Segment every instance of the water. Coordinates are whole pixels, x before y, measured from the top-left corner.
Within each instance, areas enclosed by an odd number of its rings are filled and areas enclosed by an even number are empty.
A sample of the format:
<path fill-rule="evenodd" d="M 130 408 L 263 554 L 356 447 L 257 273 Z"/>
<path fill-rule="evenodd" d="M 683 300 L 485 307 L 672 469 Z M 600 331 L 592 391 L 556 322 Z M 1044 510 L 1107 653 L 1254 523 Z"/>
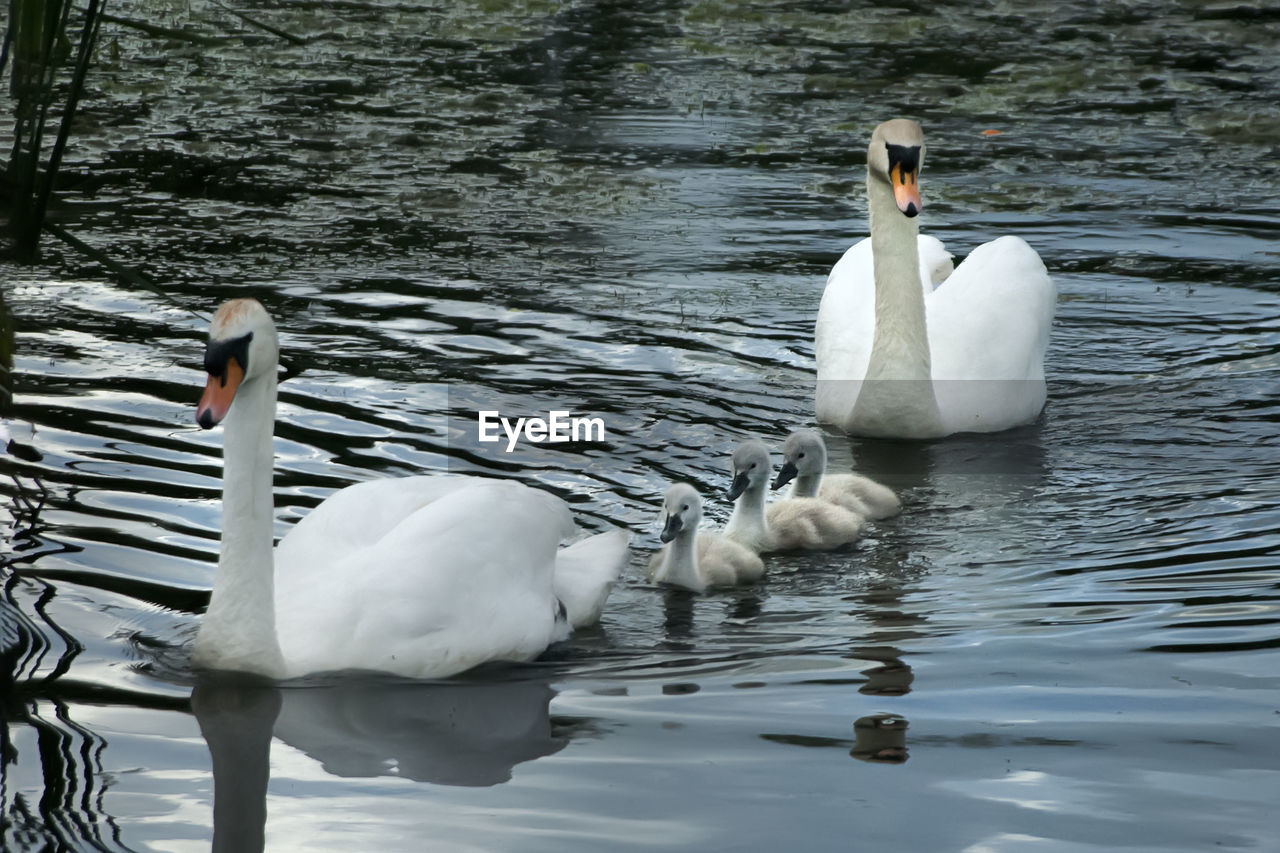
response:
<path fill-rule="evenodd" d="M 345 850 L 849 849 L 943 851 L 1280 849 L 1274 794 L 1280 784 L 1280 485 L 1280 216 L 1277 17 L 1264 4 L 1008 4 L 924 6 L 485 2 L 446 10 L 399 3 L 258 4 L 245 11 L 307 40 L 293 46 L 218 9 L 158 0 L 121 13 L 229 38 L 203 49 L 110 27 L 70 155 L 58 220 L 85 241 L 162 282 L 164 295 L 117 283 L 95 262 L 50 241 L 42 267 L 0 268 L 16 353 L 11 429 L 40 459 L 6 457 L 4 605 L 4 849 L 205 850 L 214 830 L 227 848 Z M 206 318 L 223 298 L 257 295 L 276 316 L 291 375 L 282 385 L 275 474 L 279 533 L 336 487 L 367 478 L 449 468 L 518 477 L 566 496 L 585 527 L 629 526 L 637 552 L 601 624 L 530 666 L 484 670 L 442 685 L 364 678 L 278 688 L 195 678 L 186 651 L 206 599 L 217 544 L 220 434 L 193 427 Z M 1041 252 L 1061 291 L 1044 418 L 1020 431 L 918 444 L 829 438 L 835 467 L 852 464 L 901 490 L 907 508 L 847 555 L 774 558 L 766 584 L 697 598 L 643 582 L 661 491 L 673 477 L 693 481 L 723 521 L 727 452 L 747 434 L 775 441 L 812 415 L 812 325 L 827 269 L 865 229 L 861 162 L 871 127 L 899 113 L 920 119 L 928 136 L 923 227 L 960 255 L 999 233 L 1019 233 Z M 470 439 L 477 407 L 538 410 L 554 403 L 607 419 L 608 446 L 527 449 L 510 458 Z"/>

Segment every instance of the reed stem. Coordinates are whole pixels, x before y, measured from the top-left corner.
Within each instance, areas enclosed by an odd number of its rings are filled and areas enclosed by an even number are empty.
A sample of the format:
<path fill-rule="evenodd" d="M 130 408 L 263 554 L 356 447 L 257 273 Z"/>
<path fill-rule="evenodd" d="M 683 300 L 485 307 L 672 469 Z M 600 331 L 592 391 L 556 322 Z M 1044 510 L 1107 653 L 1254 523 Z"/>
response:
<path fill-rule="evenodd" d="M 93 52 L 105 0 L 88 0 L 74 69 L 55 142 L 41 177 L 41 154 L 58 71 L 72 50 L 65 35 L 73 4 L 72 0 L 9 0 L 10 18 L 0 55 L 0 73 L 9 65 L 11 96 L 16 100 L 14 142 L 6 172 L 9 195 L 9 228 L 16 260 L 33 263 L 38 255 L 39 238 Z"/>

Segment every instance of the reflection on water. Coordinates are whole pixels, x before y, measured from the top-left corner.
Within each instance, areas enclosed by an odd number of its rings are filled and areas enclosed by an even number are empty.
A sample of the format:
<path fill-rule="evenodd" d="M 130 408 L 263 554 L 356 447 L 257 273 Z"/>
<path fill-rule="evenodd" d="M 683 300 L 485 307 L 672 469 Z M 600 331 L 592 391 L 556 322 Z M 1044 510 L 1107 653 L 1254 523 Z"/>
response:
<path fill-rule="evenodd" d="M 0 459 L 4 848 L 205 849 L 217 822 L 219 845 L 346 849 L 492 849 L 815 848 L 856 837 L 871 849 L 1003 849 L 1029 839 L 1056 849 L 1274 847 L 1280 526 L 1278 162 L 1274 155 L 1280 52 L 1263 6 L 1069 3 L 914 8 L 802 2 L 767 10 L 713 3 L 258 4 L 250 13 L 307 41 L 284 43 L 215 7 L 161 1 L 154 14 L 226 38 L 198 51 L 124 29 L 108 32 L 71 149 L 57 220 L 75 235 L 163 283 L 163 295 L 113 283 L 98 266 L 50 242 L 42 269 L 0 267 L 0 412 L 14 440 Z M 1062 294 L 1049 360 L 1050 402 L 1038 423 L 1008 433 L 917 444 L 826 436 L 833 470 L 859 469 L 901 490 L 906 507 L 845 554 L 774 558 L 763 584 L 702 597 L 647 585 L 638 553 L 599 626 L 527 668 L 434 685 L 356 681 L 273 689 L 192 682 L 185 651 L 207 599 L 219 522 L 219 438 L 191 426 L 207 311 L 229 296 L 257 295 L 277 317 L 287 362 L 277 434 L 277 536 L 334 488 L 371 477 L 449 469 L 516 477 L 563 495 L 590 526 L 628 525 L 642 550 L 657 547 L 657 504 L 667 482 L 687 479 L 707 497 L 708 522 L 724 523 L 728 452 L 748 434 L 774 441 L 812 420 L 812 326 L 826 270 L 865 229 L 861 156 L 870 127 L 906 112 L 930 134 L 923 227 L 961 256 L 1000 232 L 1023 235 L 1044 257 Z M 558 406 L 605 418 L 609 442 L 497 449 L 473 440 L 479 408 L 534 414 Z M 1215 163 L 1247 164 L 1233 182 L 1213 179 Z"/>
<path fill-rule="evenodd" d="M 852 758 L 869 763 L 892 764 L 904 764 L 909 757 L 906 741 L 907 721 L 900 716 L 888 713 L 877 713 L 860 717 L 851 724 L 855 738 L 851 741 L 846 739 L 797 735 L 773 734 L 762 734 L 761 739 L 769 742 L 800 747 L 836 747 L 847 750 Z"/>
<path fill-rule="evenodd" d="M 554 732 L 548 709 L 554 693 L 548 683 L 517 676 L 517 680 L 437 685 L 405 683 L 378 684 L 356 679 L 320 689 L 287 690 L 275 731 L 276 737 L 318 761 L 328 773 L 343 777 L 391 776 L 442 785 L 487 786 L 509 781 L 514 765 L 558 752 L 568 740 L 563 732 Z"/>
<path fill-rule="evenodd" d="M 853 724 L 856 741 L 850 752 L 851 756 L 862 761 L 901 764 L 909 759 L 905 734 L 908 727 L 907 720 L 892 714 L 882 713 L 859 718 Z"/>
<path fill-rule="evenodd" d="M 0 744 L 5 764 L 36 762 L 43 782 L 32 787 L 24 775 L 4 773 L 4 846 L 6 850 L 38 849 L 47 844 L 61 845 L 61 849 L 120 849 L 122 830 L 115 817 L 104 808 L 103 797 L 107 782 L 102 771 L 102 760 L 109 741 L 88 728 L 82 727 L 69 718 L 67 705 L 57 702 L 46 702 L 18 708 L 12 685 L 5 685 L 4 736 Z M 38 790 L 38 796 L 28 796 Z"/>
<path fill-rule="evenodd" d="M 12 408 L 14 381 L 13 375 L 15 334 L 14 321 L 3 292 L 0 292 L 0 418 L 6 421 L 12 417 Z M 3 444 L 7 444 L 10 437 L 5 434 Z"/>
<path fill-rule="evenodd" d="M 190 705 L 211 754 L 213 780 L 213 850 L 248 851 L 264 849 L 272 737 L 319 763 L 325 772 L 339 777 L 386 776 L 440 785 L 489 787 L 509 780 L 513 766 L 559 751 L 569 739 L 563 726 L 555 733 L 547 708 L 554 693 L 547 682 L 518 677 L 514 681 L 432 684 L 354 678 L 326 686 L 283 688 L 235 677 L 203 677 L 193 688 Z"/>
<path fill-rule="evenodd" d="M 214 787 L 212 849 L 216 851 L 260 851 L 264 849 L 272 730 L 281 707 L 281 691 L 271 685 L 238 683 L 197 683 L 191 692 L 191 707 L 210 752 Z"/>

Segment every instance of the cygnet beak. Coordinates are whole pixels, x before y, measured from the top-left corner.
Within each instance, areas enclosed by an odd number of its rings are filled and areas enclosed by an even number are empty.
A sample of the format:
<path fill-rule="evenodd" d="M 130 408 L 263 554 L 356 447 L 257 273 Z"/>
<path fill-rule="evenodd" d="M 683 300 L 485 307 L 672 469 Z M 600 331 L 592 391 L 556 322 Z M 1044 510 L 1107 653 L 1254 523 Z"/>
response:
<path fill-rule="evenodd" d="M 776 490 L 781 487 L 792 481 L 798 473 L 798 469 L 792 461 L 785 459 L 783 464 L 772 484 L 772 489 Z"/>
<path fill-rule="evenodd" d="M 669 543 L 680 533 L 683 528 L 683 523 L 679 515 L 670 514 L 666 517 L 666 521 L 659 537 L 663 543 Z"/>

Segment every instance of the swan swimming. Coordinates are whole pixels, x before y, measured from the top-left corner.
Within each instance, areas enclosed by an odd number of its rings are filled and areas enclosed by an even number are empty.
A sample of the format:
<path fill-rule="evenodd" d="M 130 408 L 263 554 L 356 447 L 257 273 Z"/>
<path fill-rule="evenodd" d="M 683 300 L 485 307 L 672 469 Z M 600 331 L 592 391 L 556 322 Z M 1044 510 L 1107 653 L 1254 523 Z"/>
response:
<path fill-rule="evenodd" d="M 772 461 L 767 447 L 756 439 L 739 444 L 732 456 L 732 482 L 727 497 L 736 504 L 725 530 L 725 536 L 759 553 L 783 551 L 828 551 L 850 544 L 859 538 L 864 521 L 862 516 L 834 504 L 808 497 L 787 499 L 766 505 L 766 495 L 772 476 Z"/>
<path fill-rule="evenodd" d="M 880 124 L 873 133 L 867 156 L 867 190 L 871 236 L 852 246 L 831 270 L 821 303 L 814 336 L 818 378 L 815 398 L 817 420 L 855 434 L 916 439 L 935 438 L 959 432 L 995 432 L 1036 419 L 1045 402 L 1044 359 L 1055 309 L 1056 289 L 1037 253 L 1023 239 L 1008 235 L 977 247 L 952 273 L 949 253 L 938 239 L 918 234 L 917 216 L 923 207 L 917 183 L 925 152 L 922 130 L 913 120 L 897 119 Z"/>
<path fill-rule="evenodd" d="M 813 497 L 844 507 L 869 519 L 878 520 L 898 514 L 901 510 L 901 501 L 891 489 L 867 477 L 851 473 L 825 474 L 827 454 L 822 435 L 817 430 L 804 429 L 792 432 L 785 441 L 783 451 L 783 464 L 772 485 L 775 490 L 791 482 L 792 486 L 789 492 L 790 498 Z"/>
<path fill-rule="evenodd" d="M 225 422 L 221 545 L 210 603 L 195 637 L 192 662 L 198 667 L 252 672 L 273 678 L 290 678 L 320 671 L 363 669 L 421 678 L 446 677 L 491 660 L 531 660 L 575 628 L 597 620 L 610 588 L 627 559 L 628 534 L 621 531 L 602 532 L 560 550 L 559 543 L 575 531 L 567 504 L 551 494 L 510 481 L 472 477 L 418 476 L 367 481 L 337 491 L 297 523 L 273 550 L 273 435 L 277 392 L 278 340 L 273 322 L 256 299 L 234 299 L 222 305 L 213 318 L 204 363 L 209 378 L 195 417 L 203 429 Z"/>
<path fill-rule="evenodd" d="M 764 564 L 755 552 L 732 540 L 710 531 L 697 529 L 702 516 L 702 500 L 695 488 L 685 483 L 676 483 L 669 488 L 664 499 L 663 513 L 665 520 L 660 538 L 666 545 L 654 555 L 650 563 L 651 580 L 656 583 L 667 583 L 702 593 L 708 586 L 727 586 L 752 582 L 764 575 Z"/>

